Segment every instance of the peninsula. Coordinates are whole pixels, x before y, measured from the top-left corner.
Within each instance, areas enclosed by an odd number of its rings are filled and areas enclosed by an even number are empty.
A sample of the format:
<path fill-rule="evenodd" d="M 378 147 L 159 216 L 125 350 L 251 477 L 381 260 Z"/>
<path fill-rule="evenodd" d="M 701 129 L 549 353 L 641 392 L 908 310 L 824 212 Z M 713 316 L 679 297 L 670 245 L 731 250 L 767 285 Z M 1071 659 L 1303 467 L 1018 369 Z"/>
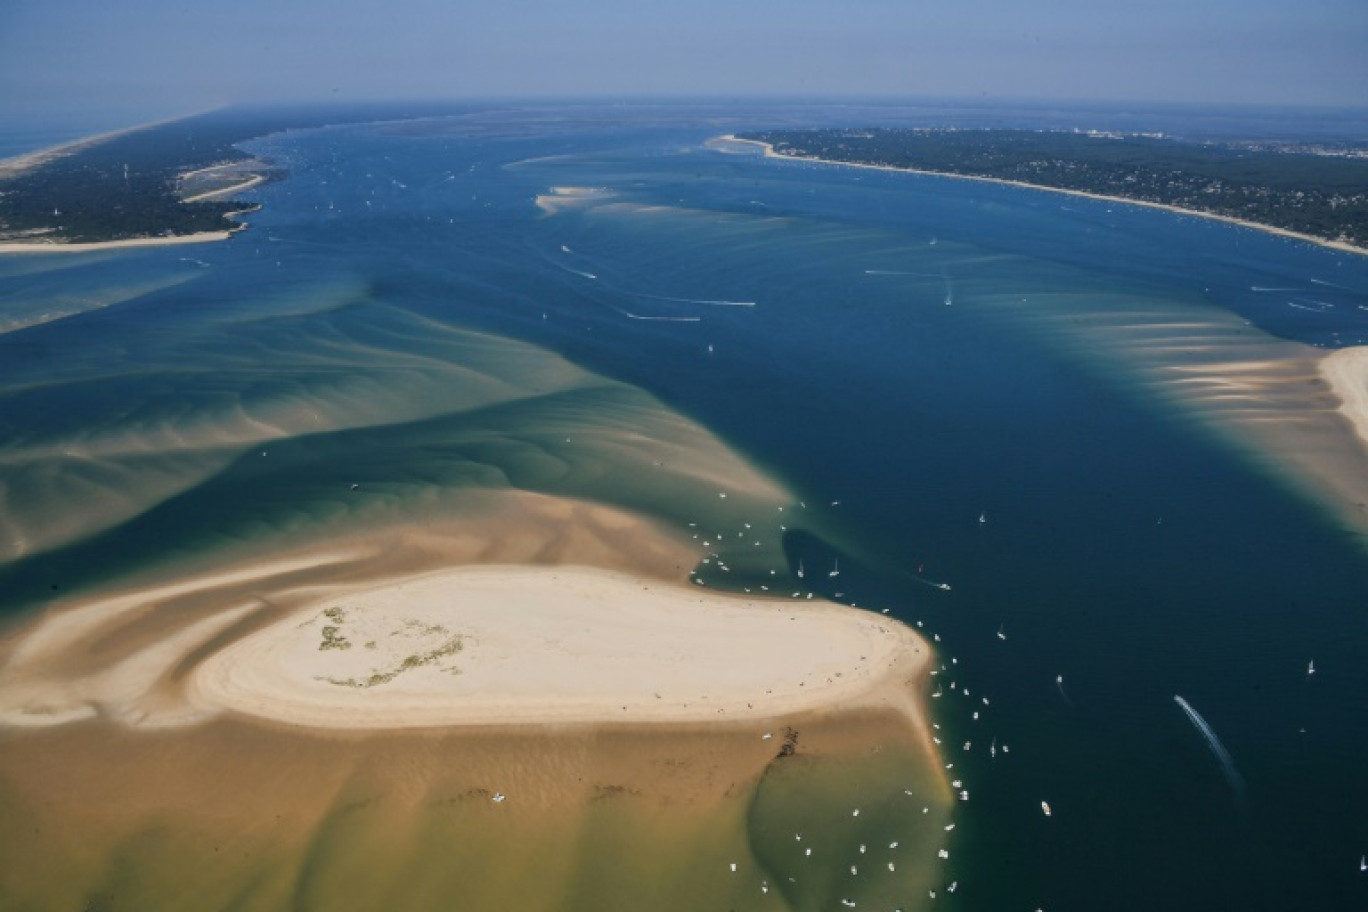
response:
<path fill-rule="evenodd" d="M 1330 148 L 1229 143 L 1199 143 L 1156 134 L 1127 134 L 1093 131 L 1049 131 L 993 129 L 874 129 L 785 130 L 740 134 L 734 138 L 759 143 L 780 156 L 988 179 L 1167 207 L 1232 220 L 1345 247 L 1368 250 L 1368 150 L 1347 144 Z"/>
<path fill-rule="evenodd" d="M 257 131 L 233 119 L 204 117 L 162 123 L 83 141 L 0 164 L 0 249 L 45 249 L 76 245 L 221 239 L 244 226 L 232 217 L 256 209 L 255 205 L 230 199 L 234 193 L 265 181 L 276 172 L 233 146 Z"/>
<path fill-rule="evenodd" d="M 340 123 L 401 120 L 458 110 L 452 105 L 350 105 L 306 107 L 230 108 L 96 136 L 0 162 L 0 252 L 101 249 L 105 247 L 221 240 L 246 226 L 235 218 L 259 207 L 233 197 L 283 174 L 281 169 L 254 159 L 237 147 L 245 141 L 282 130 Z"/>

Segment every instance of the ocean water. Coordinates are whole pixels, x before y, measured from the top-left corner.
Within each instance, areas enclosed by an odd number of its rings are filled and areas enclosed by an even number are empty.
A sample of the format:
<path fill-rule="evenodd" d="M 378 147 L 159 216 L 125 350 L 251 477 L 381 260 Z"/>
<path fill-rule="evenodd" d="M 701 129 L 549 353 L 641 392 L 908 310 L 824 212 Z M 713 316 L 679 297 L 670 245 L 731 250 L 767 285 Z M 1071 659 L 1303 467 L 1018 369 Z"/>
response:
<path fill-rule="evenodd" d="M 813 111 L 588 108 L 494 110 L 405 124 L 343 126 L 273 135 L 247 144 L 250 152 L 287 166 L 289 178 L 256 190 L 250 230 L 223 244 L 0 259 L 0 585 L 7 614 L 23 619 L 55 597 L 360 531 L 376 523 L 429 523 L 463 508 L 465 494 L 510 488 L 600 501 L 706 537 L 724 560 L 695 568 L 710 587 L 816 593 L 899 617 L 936 637 L 943 663 L 930 704 L 944 756 L 971 796 L 956 805 L 935 908 L 1357 909 L 1368 903 L 1367 674 L 1368 549 L 1351 512 L 1304 494 L 1294 473 L 1260 458 L 1256 445 L 1142 379 L 1146 369 L 1190 365 L 1205 353 L 1132 343 L 1135 326 L 1232 325 L 1246 342 L 1328 348 L 1368 343 L 1368 259 L 1205 219 L 989 184 L 766 159 L 704 147 L 715 134 L 813 116 Z M 1173 697 L 1201 713 L 1238 777 Z M 784 871 L 778 847 L 761 840 L 755 854 Z M 877 113 L 821 111 L 827 123 Z"/>

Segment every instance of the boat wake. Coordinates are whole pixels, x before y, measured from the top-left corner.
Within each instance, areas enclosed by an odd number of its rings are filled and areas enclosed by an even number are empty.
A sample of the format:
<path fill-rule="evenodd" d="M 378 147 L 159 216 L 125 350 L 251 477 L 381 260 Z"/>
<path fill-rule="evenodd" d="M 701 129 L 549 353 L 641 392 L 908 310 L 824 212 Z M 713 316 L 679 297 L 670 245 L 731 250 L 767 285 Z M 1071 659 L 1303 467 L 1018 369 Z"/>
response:
<path fill-rule="evenodd" d="M 1065 690 L 1063 684 L 1062 675 L 1057 675 L 1056 680 L 1056 687 L 1062 698 L 1071 708 L 1074 705 Z"/>
<path fill-rule="evenodd" d="M 949 583 L 935 581 L 914 575 L 912 578 L 918 582 L 929 587 L 945 591 L 950 591 L 952 587 Z"/>
<path fill-rule="evenodd" d="M 565 271 L 582 277 L 591 280 L 595 280 L 599 277 L 596 274 L 566 266 L 562 264 L 555 264 Z"/>
<path fill-rule="evenodd" d="M 1204 718 L 1182 697 L 1175 694 L 1174 699 L 1206 740 L 1209 748 L 1219 761 L 1226 779 L 1239 797 L 1243 797 L 1245 785 L 1243 779 L 1235 767 L 1231 756 Z"/>
<path fill-rule="evenodd" d="M 692 323 L 701 322 L 703 318 L 696 316 L 668 316 L 646 315 L 637 314 L 615 306 L 609 305 L 612 310 L 625 317 L 636 320 L 668 322 L 687 322 Z"/>
<path fill-rule="evenodd" d="M 644 299 L 677 303 L 717 306 L 740 307 L 756 307 L 756 301 L 740 301 L 717 299 L 700 299 L 666 296 L 637 292 L 626 292 L 632 296 Z"/>

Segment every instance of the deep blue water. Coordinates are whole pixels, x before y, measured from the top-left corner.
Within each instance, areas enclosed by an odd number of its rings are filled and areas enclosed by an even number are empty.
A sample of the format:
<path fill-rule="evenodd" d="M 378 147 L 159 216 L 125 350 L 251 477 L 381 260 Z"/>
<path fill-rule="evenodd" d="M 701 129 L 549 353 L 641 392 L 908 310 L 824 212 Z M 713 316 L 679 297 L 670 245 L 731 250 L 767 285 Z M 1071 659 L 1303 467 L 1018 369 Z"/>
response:
<path fill-rule="evenodd" d="M 71 588 L 217 546 L 346 519 L 326 494 L 365 467 L 367 481 L 412 487 L 504 483 L 444 469 L 435 452 L 465 428 L 435 406 L 356 428 L 326 426 L 273 441 L 270 466 L 254 459 L 256 445 L 192 434 L 235 414 L 347 397 L 358 409 L 403 386 L 405 357 L 449 358 L 423 327 L 454 326 L 529 341 L 594 372 L 638 386 L 711 429 L 802 500 L 784 543 L 791 566 L 841 564 L 840 581 L 818 572 L 816 590 L 898 616 L 940 636 L 947 668 L 932 708 L 972 800 L 957 807 L 952 874 L 961 888 L 938 902 L 959 909 L 1351 909 L 1368 907 L 1368 782 L 1367 551 L 1334 511 L 1301 498 L 1172 405 L 1146 396 L 1121 366 L 1087 360 L 1088 337 L 1060 339 L 1040 311 L 1067 297 L 1074 312 L 1102 314 L 1146 300 L 1156 313 L 1228 311 L 1266 334 L 1327 347 L 1368 342 L 1368 259 L 1202 219 L 986 184 L 770 160 L 704 149 L 703 140 L 745 125 L 799 120 L 809 110 L 684 112 L 654 109 L 503 112 L 410 125 L 336 127 L 258 139 L 250 150 L 289 167 L 289 179 L 262 189 L 249 231 L 223 244 L 0 262 L 0 312 L 34 324 L 0 336 L 0 428 L 11 455 L 0 476 L 11 503 L 22 503 L 33 449 L 114 438 L 164 440 L 168 429 L 223 458 L 196 483 L 91 535 L 0 566 L 8 611 L 37 607 L 56 580 Z M 1220 736 L 1246 786 L 1239 793 L 1172 697 L 1181 693 Z M 605 196 L 549 216 L 533 200 L 555 187 L 595 188 Z M 69 316 L 36 323 L 44 302 L 62 298 Z M 1327 304 L 1316 311 L 1287 306 L 1306 297 Z M 871 114 L 823 111 L 827 122 Z"/>

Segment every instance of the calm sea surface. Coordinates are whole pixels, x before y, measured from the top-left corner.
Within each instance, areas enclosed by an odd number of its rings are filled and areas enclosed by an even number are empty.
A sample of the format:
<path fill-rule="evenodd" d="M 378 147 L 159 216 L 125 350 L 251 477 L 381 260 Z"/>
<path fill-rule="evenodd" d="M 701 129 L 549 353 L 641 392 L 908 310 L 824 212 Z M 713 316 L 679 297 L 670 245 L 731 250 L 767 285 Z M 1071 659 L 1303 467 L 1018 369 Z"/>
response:
<path fill-rule="evenodd" d="M 940 907 L 967 909 L 1368 909 L 1368 672 L 1368 551 L 1361 536 L 1174 403 L 1148 396 L 1121 355 L 1097 359 L 1109 330 L 1055 331 L 1070 322 L 1123 311 L 1248 321 L 1250 331 L 1325 347 L 1368 343 L 1368 260 L 1207 220 L 990 184 L 771 160 L 704 148 L 709 136 L 807 117 L 806 108 L 772 112 L 547 108 L 282 134 L 249 143 L 250 151 L 288 166 L 289 178 L 256 191 L 250 230 L 223 244 L 0 260 L 0 448 L 76 460 L 83 445 L 120 455 L 81 481 L 93 503 L 124 487 L 163 493 L 119 510 L 86 538 L 64 539 L 51 517 L 84 501 L 32 462 L 0 459 L 0 492 L 51 545 L 4 543 L 3 610 L 17 615 L 39 607 L 55 585 L 74 590 L 246 541 L 265 543 L 365 519 L 334 493 L 358 476 L 402 511 L 427 488 L 469 485 L 563 491 L 551 470 L 511 464 L 497 447 L 480 448 L 471 415 L 443 412 L 442 391 L 420 381 L 427 361 L 453 357 L 437 336 L 455 329 L 524 341 L 646 391 L 710 429 L 793 492 L 780 577 L 737 559 L 738 573 L 701 569 L 711 586 L 803 588 L 900 617 L 939 637 L 944 666 L 932 704 L 946 756 L 971 796 L 958 805 Z M 628 502 L 607 482 L 575 489 L 683 526 L 697 518 L 667 493 Z M 272 420 L 280 430 L 263 461 L 241 427 Z M 536 412 L 500 416 L 503 434 L 539 434 Z M 1228 755 L 1228 766 L 1173 697 L 1197 710 Z M 892 114 L 823 111 L 829 122 Z M 498 358 L 472 342 L 470 358 Z"/>

